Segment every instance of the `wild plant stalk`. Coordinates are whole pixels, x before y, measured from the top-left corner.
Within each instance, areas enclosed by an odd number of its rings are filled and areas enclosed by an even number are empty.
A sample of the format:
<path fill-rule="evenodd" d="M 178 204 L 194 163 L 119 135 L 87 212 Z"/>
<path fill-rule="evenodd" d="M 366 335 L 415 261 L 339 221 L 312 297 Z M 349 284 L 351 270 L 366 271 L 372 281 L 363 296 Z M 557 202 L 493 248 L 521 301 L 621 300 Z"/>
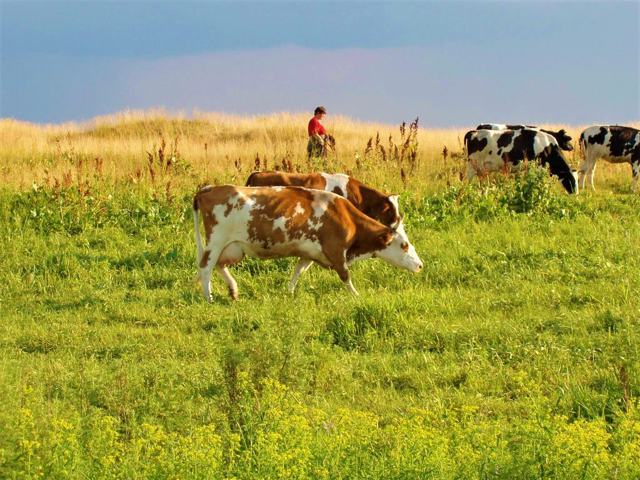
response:
<path fill-rule="evenodd" d="M 460 140 L 467 128 L 437 129 L 418 129 L 418 120 L 396 126 L 357 122 L 344 117 L 328 117 L 326 124 L 337 139 L 338 147 L 335 154 L 322 163 L 307 164 L 305 127 L 308 115 L 285 113 L 259 117 L 240 117 L 217 114 L 196 113 L 192 118 L 159 111 L 127 112 L 97 118 L 85 124 L 36 125 L 9 119 L 0 120 L 0 182 L 8 188 L 27 190 L 34 184 L 50 185 L 75 183 L 81 176 L 84 183 L 165 184 L 170 177 L 173 189 L 192 189 L 193 185 L 206 181 L 213 183 L 243 183 L 247 175 L 256 168 L 255 160 L 258 156 L 261 161 L 260 169 L 279 169 L 287 171 L 303 171 L 329 169 L 356 175 L 364 181 L 391 190 L 409 189 L 423 191 L 439 190 L 458 180 L 464 161 Z M 628 177 L 626 166 L 615 166 L 602 162 L 598 167 L 604 181 Z M 443 169 L 442 148 L 448 148 L 447 165 Z M 574 167 L 578 166 L 580 158 L 574 155 L 568 159 Z M 567 129 L 575 140 L 581 127 Z"/>

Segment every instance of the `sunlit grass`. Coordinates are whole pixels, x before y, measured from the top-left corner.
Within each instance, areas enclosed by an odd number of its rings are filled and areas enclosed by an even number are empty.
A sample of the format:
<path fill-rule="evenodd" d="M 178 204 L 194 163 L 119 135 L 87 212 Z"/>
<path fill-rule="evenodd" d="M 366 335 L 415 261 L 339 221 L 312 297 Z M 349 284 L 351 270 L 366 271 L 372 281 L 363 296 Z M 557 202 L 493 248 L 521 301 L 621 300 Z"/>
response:
<path fill-rule="evenodd" d="M 195 186 L 203 180 L 244 182 L 257 154 L 271 166 L 289 142 L 293 162 L 304 167 L 305 115 L 244 118 L 200 114 L 192 118 L 171 118 L 160 111 L 108 117 L 83 125 L 41 127 L 2 120 L 0 148 L 4 186 L 0 194 L 0 312 L 0 478 L 380 478 L 637 478 L 640 474 L 639 360 L 640 264 L 636 246 L 640 231 L 640 196 L 631 193 L 629 169 L 600 164 L 596 176 L 597 191 L 570 197 L 541 171 L 465 185 L 458 181 L 459 160 L 442 157 L 442 148 L 457 152 L 459 131 L 420 131 L 417 169 L 403 183 L 398 162 L 363 157 L 367 142 L 379 132 L 384 146 L 390 133 L 398 143 L 399 127 L 362 124 L 339 118 L 327 123 L 338 139 L 338 162 L 375 185 L 400 192 L 409 235 L 425 263 L 425 272 L 415 276 L 373 259 L 353 266 L 353 281 L 362 296 L 352 298 L 334 273 L 314 266 L 301 279 L 294 297 L 285 288 L 296 260 L 259 261 L 249 258 L 233 269 L 241 297 L 232 303 L 222 280 L 213 276 L 213 304 L 204 302 L 195 274 L 190 202 Z M 179 157 L 167 170 L 157 161 L 161 135 L 168 155 L 177 136 Z M 146 151 L 154 155 L 152 180 Z M 242 161 L 240 170 L 233 165 L 236 153 Z"/>

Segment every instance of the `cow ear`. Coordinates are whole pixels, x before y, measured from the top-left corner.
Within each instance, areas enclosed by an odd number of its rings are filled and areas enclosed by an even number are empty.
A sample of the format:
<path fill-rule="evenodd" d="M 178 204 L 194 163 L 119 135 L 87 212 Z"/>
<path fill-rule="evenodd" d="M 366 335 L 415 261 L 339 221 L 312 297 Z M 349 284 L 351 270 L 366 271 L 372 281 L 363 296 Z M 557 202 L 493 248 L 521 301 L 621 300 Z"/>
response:
<path fill-rule="evenodd" d="M 382 243 L 384 247 L 390 245 L 393 239 L 393 231 L 389 228 L 388 228 L 384 230 L 380 236 L 381 243 Z"/>

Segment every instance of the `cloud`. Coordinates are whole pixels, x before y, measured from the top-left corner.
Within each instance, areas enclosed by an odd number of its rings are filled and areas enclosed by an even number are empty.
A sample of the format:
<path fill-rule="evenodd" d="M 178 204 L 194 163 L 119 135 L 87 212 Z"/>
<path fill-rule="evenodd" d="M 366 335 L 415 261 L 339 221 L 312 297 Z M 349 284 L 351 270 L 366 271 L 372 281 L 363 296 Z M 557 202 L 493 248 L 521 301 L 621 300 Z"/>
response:
<path fill-rule="evenodd" d="M 394 123 L 420 116 L 423 124 L 433 126 L 466 125 L 482 121 L 517 122 L 589 123 L 597 121 L 619 123 L 638 119 L 640 102 L 638 58 L 621 65 L 616 58 L 594 58 L 589 62 L 543 51 L 522 55 L 517 46 L 490 49 L 479 46 L 451 45 L 447 47 L 352 48 L 325 50 L 290 46 L 262 49 L 217 52 L 156 59 L 83 59 L 47 55 L 29 56 L 3 65 L 2 114 L 37 121 L 59 121 L 85 118 L 124 109 L 163 106 L 171 110 L 198 110 L 250 114 L 280 111 L 310 111 L 318 104 L 326 105 L 330 112 L 363 119 Z M 615 68 L 616 78 L 608 73 Z"/>

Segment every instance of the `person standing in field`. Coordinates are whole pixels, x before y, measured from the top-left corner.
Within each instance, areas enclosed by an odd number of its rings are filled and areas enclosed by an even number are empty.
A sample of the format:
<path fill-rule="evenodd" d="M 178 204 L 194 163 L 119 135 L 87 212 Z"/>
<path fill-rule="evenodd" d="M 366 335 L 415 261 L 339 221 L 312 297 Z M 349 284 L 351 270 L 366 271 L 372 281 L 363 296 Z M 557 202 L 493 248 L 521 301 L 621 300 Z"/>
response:
<path fill-rule="evenodd" d="M 326 109 L 322 106 L 317 106 L 314 111 L 314 115 L 310 120 L 308 124 L 308 136 L 309 136 L 307 148 L 308 156 L 309 159 L 313 157 L 318 157 L 322 156 L 324 152 L 326 132 L 325 128 L 320 122 L 326 114 Z"/>

